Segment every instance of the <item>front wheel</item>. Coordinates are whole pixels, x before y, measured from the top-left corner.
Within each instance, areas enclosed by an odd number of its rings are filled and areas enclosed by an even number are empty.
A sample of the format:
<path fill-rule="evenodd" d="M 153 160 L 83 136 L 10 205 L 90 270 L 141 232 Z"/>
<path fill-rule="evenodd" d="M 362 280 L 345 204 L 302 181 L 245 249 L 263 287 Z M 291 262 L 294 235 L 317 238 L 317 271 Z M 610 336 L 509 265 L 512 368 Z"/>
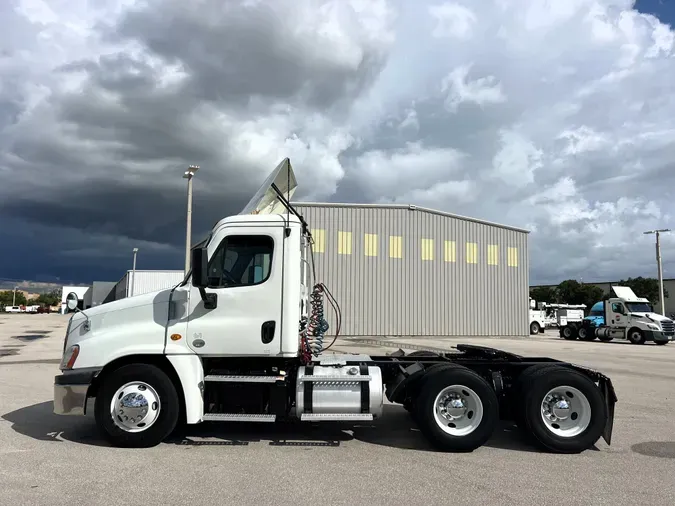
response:
<path fill-rule="evenodd" d="M 577 371 L 557 366 L 542 368 L 533 373 L 524 387 L 520 407 L 524 427 L 541 447 L 555 453 L 579 453 L 591 447 L 602 435 L 608 416 L 604 400 L 599 389 L 592 380 Z"/>
<path fill-rule="evenodd" d="M 163 441 L 176 427 L 179 414 L 179 399 L 176 389 L 171 380 L 160 368 L 147 364 L 132 364 L 123 366 L 107 375 L 99 390 L 95 404 L 95 418 L 98 426 L 105 438 L 115 446 L 122 447 L 152 447 Z"/>
<path fill-rule="evenodd" d="M 641 329 L 637 328 L 631 328 L 628 333 L 628 340 L 633 344 L 643 344 L 647 341 Z"/>
<path fill-rule="evenodd" d="M 530 334 L 535 335 L 540 333 L 541 329 L 541 327 L 538 322 L 532 322 L 530 326 Z"/>
<path fill-rule="evenodd" d="M 435 371 L 429 375 L 421 389 L 415 404 L 415 419 L 422 433 L 439 450 L 453 452 L 470 452 L 486 443 L 494 431 L 499 418 L 499 406 L 497 397 L 491 385 L 476 373 L 462 366 L 454 366 Z"/>

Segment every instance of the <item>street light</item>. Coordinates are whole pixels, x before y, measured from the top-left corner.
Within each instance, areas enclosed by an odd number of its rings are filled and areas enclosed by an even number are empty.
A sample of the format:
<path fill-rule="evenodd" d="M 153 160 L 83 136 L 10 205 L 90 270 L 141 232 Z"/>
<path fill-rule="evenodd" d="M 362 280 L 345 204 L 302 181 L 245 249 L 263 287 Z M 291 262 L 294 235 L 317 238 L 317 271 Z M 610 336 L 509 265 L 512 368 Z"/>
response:
<path fill-rule="evenodd" d="M 16 292 L 18 288 L 19 287 L 15 287 L 13 291 L 13 301 L 12 306 L 15 306 L 16 304 Z"/>
<path fill-rule="evenodd" d="M 136 263 L 138 248 L 133 248 L 133 256 L 132 273 L 131 280 L 130 295 L 128 296 L 133 296 L 134 290 L 135 281 Z"/>
<path fill-rule="evenodd" d="M 666 233 L 671 232 L 671 229 L 660 229 L 643 232 L 645 235 L 656 234 L 656 256 L 658 273 L 659 289 L 659 295 L 660 309 L 663 314 L 665 312 L 665 308 L 663 278 L 662 263 L 661 259 L 660 242 L 660 233 Z"/>
<path fill-rule="evenodd" d="M 199 166 L 194 165 L 190 165 L 182 177 L 187 180 L 187 214 L 186 237 L 185 264 L 185 276 L 188 272 L 190 267 L 191 228 L 192 214 L 192 180 L 199 168 Z"/>

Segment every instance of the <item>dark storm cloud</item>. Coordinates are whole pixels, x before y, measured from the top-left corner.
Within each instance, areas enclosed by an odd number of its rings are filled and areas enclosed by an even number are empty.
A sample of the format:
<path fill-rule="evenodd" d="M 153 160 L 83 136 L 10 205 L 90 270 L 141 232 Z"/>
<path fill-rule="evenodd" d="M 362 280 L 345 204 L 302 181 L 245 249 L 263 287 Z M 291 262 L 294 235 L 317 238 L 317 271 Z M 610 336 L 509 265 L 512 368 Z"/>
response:
<path fill-rule="evenodd" d="M 305 24 L 311 20 L 294 19 L 303 10 L 295 11 L 283 3 L 260 2 L 253 6 L 242 6 L 242 2 L 217 0 L 206 0 L 196 8 L 188 2 L 172 0 L 161 3 L 161 16 L 157 11 L 159 3 L 151 0 L 140 8 L 127 13 L 118 24 L 105 30 L 109 40 L 117 42 L 134 39 L 170 64 L 182 64 L 189 76 L 185 84 L 185 93 L 199 100 L 245 105 L 255 96 L 299 102 L 310 107 L 330 107 L 343 100 L 352 99 L 371 83 L 384 64 L 383 55 L 375 51 L 362 53 L 358 62 L 336 63 L 334 56 L 329 58 L 321 54 L 321 48 L 312 47 L 317 38 Z"/>

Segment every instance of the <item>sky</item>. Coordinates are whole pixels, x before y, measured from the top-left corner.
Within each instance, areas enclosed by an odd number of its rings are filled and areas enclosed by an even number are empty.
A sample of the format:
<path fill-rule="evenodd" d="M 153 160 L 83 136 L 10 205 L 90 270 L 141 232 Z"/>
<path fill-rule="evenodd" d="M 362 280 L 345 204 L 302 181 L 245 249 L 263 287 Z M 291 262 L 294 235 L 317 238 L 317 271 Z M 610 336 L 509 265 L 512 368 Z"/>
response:
<path fill-rule="evenodd" d="M 185 237 L 185 180 L 180 176 L 190 163 L 201 167 L 194 181 L 193 240 L 202 239 L 217 220 L 240 210 L 271 169 L 284 157 L 290 157 L 298 179 L 300 200 L 414 204 L 529 229 L 530 283 L 556 283 L 565 279 L 599 280 L 656 275 L 654 237 L 642 233 L 653 228 L 675 228 L 675 56 L 675 3 L 655 0 L 567 0 L 561 3 L 544 0 L 274 0 L 3 0 L 0 9 L 0 279 L 82 282 L 119 279 L 131 265 L 133 247 L 138 247 L 138 269 L 183 269 Z M 675 232 L 662 238 L 664 276 L 675 277 Z"/>

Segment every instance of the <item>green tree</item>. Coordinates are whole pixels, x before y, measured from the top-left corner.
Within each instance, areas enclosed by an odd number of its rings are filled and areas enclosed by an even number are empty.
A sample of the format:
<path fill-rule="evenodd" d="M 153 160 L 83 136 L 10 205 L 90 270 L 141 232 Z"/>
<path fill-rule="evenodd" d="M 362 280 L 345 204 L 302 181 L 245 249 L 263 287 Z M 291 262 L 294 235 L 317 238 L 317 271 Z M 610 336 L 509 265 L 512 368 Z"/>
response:
<path fill-rule="evenodd" d="M 537 302 L 542 302 L 555 303 L 558 299 L 558 295 L 555 287 L 535 287 L 530 290 L 530 297 Z"/>
<path fill-rule="evenodd" d="M 631 288 L 635 294 L 639 297 L 647 298 L 653 304 L 658 303 L 659 299 L 659 285 L 657 279 L 653 278 L 635 277 L 637 278 L 629 278 L 626 280 L 619 281 L 616 285 L 621 286 L 626 286 Z M 664 287 L 664 297 L 668 299 L 669 295 Z"/>
<path fill-rule="evenodd" d="M 47 293 L 40 294 L 37 299 L 36 302 L 40 304 L 44 304 L 48 306 L 53 306 L 58 305 L 61 301 L 61 293 L 62 289 L 58 288 L 51 291 Z"/>
<path fill-rule="evenodd" d="M 559 297 L 559 301 L 570 304 L 585 304 L 587 307 L 587 311 L 595 303 L 603 299 L 604 293 L 602 289 L 594 285 L 582 284 L 575 280 L 565 280 L 558 285 L 557 290 Z"/>
<path fill-rule="evenodd" d="M 4 291 L 0 291 L 0 305 L 5 306 L 11 306 L 13 302 L 14 292 L 13 290 L 8 290 Z M 21 292 L 17 290 L 16 295 L 15 305 L 25 305 L 27 301 L 25 295 Z"/>

